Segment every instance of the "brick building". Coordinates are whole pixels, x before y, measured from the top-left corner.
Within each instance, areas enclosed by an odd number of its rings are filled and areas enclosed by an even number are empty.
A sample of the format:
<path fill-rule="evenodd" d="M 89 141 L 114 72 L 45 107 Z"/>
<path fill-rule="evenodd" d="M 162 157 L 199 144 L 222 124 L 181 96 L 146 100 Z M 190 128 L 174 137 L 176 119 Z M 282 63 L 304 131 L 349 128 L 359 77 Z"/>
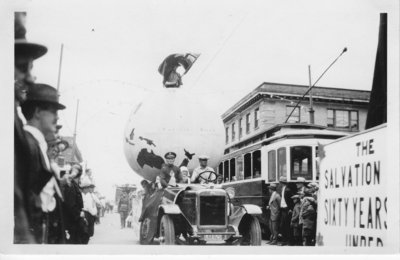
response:
<path fill-rule="evenodd" d="M 284 123 L 286 119 L 298 101 L 309 87 L 304 85 L 296 85 L 264 82 L 225 112 L 222 116 L 225 129 L 225 138 L 226 148 L 235 146 L 265 131 L 275 125 Z M 312 91 L 314 115 L 315 120 L 314 124 L 327 127 L 327 129 L 348 132 L 356 132 L 364 130 L 367 114 L 370 92 L 360 90 L 318 87 L 314 87 Z M 309 96 L 307 95 L 297 108 L 289 119 L 287 123 L 310 123 L 309 108 Z"/>

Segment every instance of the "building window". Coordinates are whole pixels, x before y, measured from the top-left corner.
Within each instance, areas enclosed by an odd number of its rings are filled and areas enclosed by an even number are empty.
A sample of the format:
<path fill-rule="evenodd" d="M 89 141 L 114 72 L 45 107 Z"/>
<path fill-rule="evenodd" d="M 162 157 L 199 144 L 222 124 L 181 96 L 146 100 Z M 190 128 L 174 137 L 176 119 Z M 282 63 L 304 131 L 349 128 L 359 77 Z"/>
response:
<path fill-rule="evenodd" d="M 250 131 L 250 114 L 249 112 L 246 116 L 246 133 L 248 134 Z"/>
<path fill-rule="evenodd" d="M 252 175 L 251 158 L 251 153 L 248 153 L 244 155 L 244 179 L 250 179 Z"/>
<path fill-rule="evenodd" d="M 232 134 L 232 141 L 236 140 L 235 139 L 235 123 L 232 123 L 232 130 L 231 128 L 232 132 L 231 130 Z"/>
<path fill-rule="evenodd" d="M 296 107 L 293 112 L 289 119 L 286 121 L 289 123 L 299 123 L 300 121 L 300 108 L 298 107 Z M 294 107 L 295 106 L 286 106 L 286 117 L 288 117 L 292 111 Z"/>
<path fill-rule="evenodd" d="M 269 182 L 273 182 L 276 181 L 276 151 L 274 150 L 268 152 L 268 180 Z"/>
<path fill-rule="evenodd" d="M 261 151 L 259 150 L 255 151 L 254 150 L 252 157 L 253 178 L 256 178 L 261 177 Z"/>
<path fill-rule="evenodd" d="M 283 176 L 286 177 L 287 172 L 286 157 L 286 147 L 283 147 L 278 149 L 278 159 L 277 157 L 278 165 L 278 176 L 279 178 Z"/>
<path fill-rule="evenodd" d="M 257 129 L 259 125 L 259 108 L 256 108 L 254 112 L 254 128 Z"/>
<path fill-rule="evenodd" d="M 329 109 L 326 111 L 328 112 L 327 119 L 327 126 L 330 127 L 344 129 L 348 129 L 351 131 L 355 131 L 359 129 L 358 111 L 343 110 Z"/>
<path fill-rule="evenodd" d="M 224 176 L 223 174 L 224 180 L 225 182 L 229 182 L 230 181 L 229 170 L 229 161 L 227 161 L 229 160 L 225 161 L 223 166 L 224 170 Z"/>
<path fill-rule="evenodd" d="M 235 169 L 236 161 L 234 157 L 233 159 L 231 159 L 229 163 L 230 163 L 230 164 L 229 168 L 230 172 L 231 181 L 235 181 L 238 180 L 236 176 L 236 167 Z"/>
<path fill-rule="evenodd" d="M 242 118 L 240 118 L 238 123 L 239 131 L 239 140 L 243 135 L 242 120 L 243 122 Z"/>
<path fill-rule="evenodd" d="M 229 127 L 226 127 L 226 144 L 230 143 L 229 142 Z"/>
<path fill-rule="evenodd" d="M 308 146 L 295 146 L 290 148 L 291 172 L 291 180 L 296 180 L 298 176 L 299 177 L 303 177 L 307 180 L 312 180 L 312 148 Z"/>

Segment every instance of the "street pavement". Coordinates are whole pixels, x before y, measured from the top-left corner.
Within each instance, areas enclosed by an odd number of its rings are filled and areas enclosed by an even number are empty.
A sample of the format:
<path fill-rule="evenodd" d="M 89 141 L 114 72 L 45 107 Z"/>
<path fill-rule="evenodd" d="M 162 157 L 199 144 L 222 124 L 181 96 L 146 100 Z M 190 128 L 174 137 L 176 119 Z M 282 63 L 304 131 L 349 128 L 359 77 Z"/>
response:
<path fill-rule="evenodd" d="M 120 220 L 120 215 L 117 213 L 106 213 L 103 218 L 100 219 L 100 224 L 95 225 L 95 229 L 93 237 L 90 239 L 89 244 L 107 244 L 111 245 L 115 244 L 122 245 L 139 245 L 139 223 L 136 223 L 136 227 L 135 225 L 134 228 L 125 228 L 121 229 Z"/>
<path fill-rule="evenodd" d="M 109 245 L 139 245 L 139 224 L 137 221 L 133 221 L 131 228 L 125 228 L 121 229 L 120 222 L 120 215 L 117 213 L 106 213 L 100 220 L 100 224 L 95 225 L 94 236 L 90 239 L 89 244 L 100 245 L 98 244 Z M 270 246 L 265 243 L 268 241 L 262 240 L 262 246 Z"/>

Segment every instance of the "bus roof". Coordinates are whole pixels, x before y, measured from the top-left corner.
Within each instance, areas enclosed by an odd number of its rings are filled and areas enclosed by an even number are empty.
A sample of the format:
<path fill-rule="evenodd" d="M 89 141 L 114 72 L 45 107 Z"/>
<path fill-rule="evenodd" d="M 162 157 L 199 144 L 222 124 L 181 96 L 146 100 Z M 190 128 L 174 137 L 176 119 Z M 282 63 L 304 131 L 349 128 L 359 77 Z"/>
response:
<path fill-rule="evenodd" d="M 261 134 L 243 141 L 241 145 L 237 144 L 229 148 L 239 148 L 232 151 L 233 152 L 228 152 L 225 149 L 225 154 L 221 160 L 225 160 L 237 154 L 245 153 L 258 147 L 270 144 L 277 141 L 281 139 L 296 138 L 308 138 L 306 139 L 317 138 L 330 139 L 334 140 L 348 135 L 347 133 L 330 130 L 327 130 L 326 127 L 316 125 L 304 124 L 280 124 L 272 127 L 268 129 Z"/>

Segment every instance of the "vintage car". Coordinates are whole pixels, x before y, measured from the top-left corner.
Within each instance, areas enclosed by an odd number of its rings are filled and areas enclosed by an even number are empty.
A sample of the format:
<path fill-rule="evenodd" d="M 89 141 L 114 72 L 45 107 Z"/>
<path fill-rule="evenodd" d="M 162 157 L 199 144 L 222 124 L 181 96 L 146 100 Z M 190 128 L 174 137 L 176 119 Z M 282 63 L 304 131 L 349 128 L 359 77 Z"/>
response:
<path fill-rule="evenodd" d="M 146 195 L 143 201 L 142 213 L 140 219 L 140 244 L 151 244 L 155 238 L 162 245 L 187 244 L 190 245 L 200 244 L 198 245 L 222 243 L 232 245 L 261 245 L 261 231 L 259 222 L 256 216 L 262 214 L 260 207 L 250 204 L 246 204 L 239 206 L 234 206 L 231 201 L 234 196 L 232 190 L 223 190 L 222 186 L 211 183 L 204 184 L 180 184 L 176 187 L 168 187 L 164 189 L 157 189 L 151 194 Z M 216 176 L 215 172 L 210 172 L 211 174 Z"/>

